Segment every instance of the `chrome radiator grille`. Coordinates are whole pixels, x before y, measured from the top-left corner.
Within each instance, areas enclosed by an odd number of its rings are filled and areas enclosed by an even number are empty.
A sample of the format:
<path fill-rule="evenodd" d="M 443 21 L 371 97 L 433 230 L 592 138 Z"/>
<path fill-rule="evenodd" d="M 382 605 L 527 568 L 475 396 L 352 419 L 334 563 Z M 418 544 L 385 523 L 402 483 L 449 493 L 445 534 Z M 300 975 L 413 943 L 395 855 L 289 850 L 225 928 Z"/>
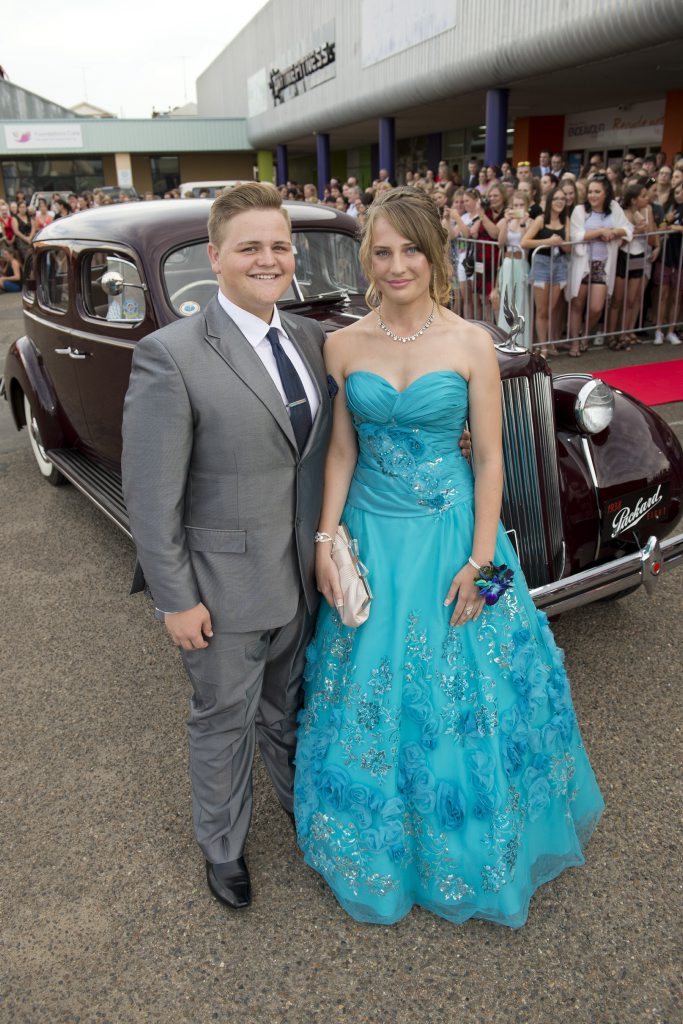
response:
<path fill-rule="evenodd" d="M 502 517 L 506 530 L 515 532 L 516 545 L 521 564 L 530 587 L 539 586 L 559 577 L 563 562 L 563 543 L 559 485 L 559 476 L 553 410 L 552 377 L 537 372 L 531 378 L 517 377 L 502 380 L 504 477 Z"/>

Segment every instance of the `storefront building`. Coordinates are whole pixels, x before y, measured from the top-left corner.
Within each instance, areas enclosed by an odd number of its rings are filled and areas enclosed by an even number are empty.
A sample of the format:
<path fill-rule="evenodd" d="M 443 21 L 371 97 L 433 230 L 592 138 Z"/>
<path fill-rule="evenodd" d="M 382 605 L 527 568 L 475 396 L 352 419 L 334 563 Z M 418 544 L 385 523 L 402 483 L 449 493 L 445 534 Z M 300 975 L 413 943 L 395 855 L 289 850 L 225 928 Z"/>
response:
<path fill-rule="evenodd" d="M 252 179 L 255 174 L 255 155 L 247 138 L 245 118 L 208 117 L 166 118 L 132 120 L 66 117 L 63 113 L 59 116 L 0 120 L 0 196 L 11 199 L 19 189 L 30 195 L 37 190 L 68 190 L 77 193 L 103 185 L 116 185 L 135 188 L 140 194 L 151 191 L 159 195 L 185 182 Z"/>
<path fill-rule="evenodd" d="M 318 181 L 354 175 L 367 185 L 384 166 L 397 181 L 406 170 L 426 164 L 435 170 L 442 157 L 464 172 L 470 154 L 497 165 L 506 157 L 537 164 L 540 149 L 560 150 L 573 167 L 583 162 L 589 153 L 600 152 L 605 159 L 632 150 L 638 155 L 663 149 L 670 160 L 683 149 L 683 6 L 679 0 L 572 0 L 531 0 L 522 7 L 498 0 L 485 4 L 444 3 L 440 0 L 350 0 L 342 5 L 329 0 L 271 0 L 201 75 L 197 83 L 198 112 L 203 116 L 245 117 L 248 139 L 264 165 L 275 150 L 277 180 Z"/>

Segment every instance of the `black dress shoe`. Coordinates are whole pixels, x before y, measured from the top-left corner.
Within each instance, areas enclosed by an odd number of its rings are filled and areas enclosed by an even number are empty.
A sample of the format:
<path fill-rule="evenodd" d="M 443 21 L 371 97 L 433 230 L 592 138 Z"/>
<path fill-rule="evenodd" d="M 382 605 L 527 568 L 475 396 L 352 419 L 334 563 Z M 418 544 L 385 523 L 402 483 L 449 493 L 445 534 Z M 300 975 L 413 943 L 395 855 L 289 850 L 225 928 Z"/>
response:
<path fill-rule="evenodd" d="M 294 813 L 289 811 L 285 811 L 287 816 L 290 821 L 295 837 L 297 836 L 297 831 L 295 818 Z"/>
<path fill-rule="evenodd" d="M 206 861 L 206 869 L 208 886 L 216 898 L 231 909 L 242 909 L 248 907 L 251 901 L 250 878 L 244 856 L 236 860 L 228 862 L 214 864 Z"/>

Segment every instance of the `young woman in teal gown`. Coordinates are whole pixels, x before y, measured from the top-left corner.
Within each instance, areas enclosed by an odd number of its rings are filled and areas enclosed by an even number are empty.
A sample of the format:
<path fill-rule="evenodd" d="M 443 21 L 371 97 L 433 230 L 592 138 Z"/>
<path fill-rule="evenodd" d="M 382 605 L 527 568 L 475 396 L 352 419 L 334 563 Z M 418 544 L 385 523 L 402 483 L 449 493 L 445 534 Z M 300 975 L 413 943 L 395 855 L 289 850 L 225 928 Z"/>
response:
<path fill-rule="evenodd" d="M 299 840 L 306 862 L 324 877 L 342 907 L 360 922 L 397 923 L 416 903 L 458 924 L 473 916 L 513 927 L 524 925 L 533 891 L 568 867 L 584 863 L 583 851 L 604 805 L 579 733 L 563 662 L 544 615 L 535 609 L 513 549 L 499 521 L 502 489 L 501 394 L 497 360 L 489 334 L 446 309 L 449 281 L 445 232 L 432 199 L 407 186 L 384 193 L 370 208 L 361 248 L 371 312 L 357 323 L 332 335 L 325 344 L 328 372 L 338 384 L 316 553 L 317 584 L 325 599 L 308 653 L 296 762 L 295 811 Z M 337 609 L 343 597 L 329 539 L 342 521 L 357 540 L 374 596 L 368 621 L 355 630 L 343 626 Z M 482 587 L 488 564 L 507 565 L 515 575 L 496 603 L 485 604 Z M 474 441 L 474 472 L 457 445 L 466 419 Z"/>

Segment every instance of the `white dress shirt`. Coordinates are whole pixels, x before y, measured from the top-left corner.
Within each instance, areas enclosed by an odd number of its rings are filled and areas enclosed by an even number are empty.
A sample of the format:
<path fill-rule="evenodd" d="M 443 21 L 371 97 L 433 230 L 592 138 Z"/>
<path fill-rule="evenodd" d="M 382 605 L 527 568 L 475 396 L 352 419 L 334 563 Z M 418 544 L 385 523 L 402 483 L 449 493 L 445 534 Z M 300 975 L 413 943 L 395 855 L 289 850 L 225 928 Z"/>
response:
<path fill-rule="evenodd" d="M 217 296 L 220 305 L 236 325 L 259 357 L 281 396 L 284 404 L 288 404 L 271 345 L 266 335 L 270 328 L 276 328 L 283 349 L 295 368 L 301 380 L 308 401 L 311 414 L 311 422 L 315 419 L 320 403 L 316 387 L 304 362 L 293 344 L 288 337 L 281 323 L 277 307 L 274 308 L 273 316 L 270 324 L 233 303 L 219 289 Z"/>

